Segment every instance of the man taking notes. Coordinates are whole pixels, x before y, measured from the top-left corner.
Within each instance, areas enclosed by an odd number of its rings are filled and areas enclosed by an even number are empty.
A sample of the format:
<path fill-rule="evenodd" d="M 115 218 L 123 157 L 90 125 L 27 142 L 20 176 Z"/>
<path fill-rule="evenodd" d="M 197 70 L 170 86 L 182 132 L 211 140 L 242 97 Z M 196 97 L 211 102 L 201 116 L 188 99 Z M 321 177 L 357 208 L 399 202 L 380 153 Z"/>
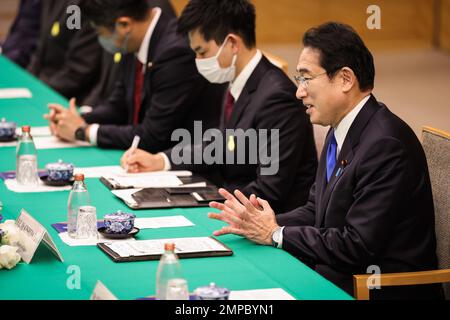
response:
<path fill-rule="evenodd" d="M 171 141 L 172 132 L 176 129 L 181 128 L 192 130 L 194 120 L 203 120 L 205 127 L 211 127 L 217 125 L 220 115 L 219 105 L 224 91 L 220 86 L 212 86 L 196 72 L 194 56 L 189 48 L 187 38 L 176 34 L 176 19 L 170 17 L 158 7 L 150 7 L 147 0 L 87 0 L 80 3 L 83 19 L 89 19 L 95 28 L 102 46 L 109 52 L 126 54 L 123 58 L 121 76 L 110 99 L 106 104 L 95 107 L 91 113 L 79 117 L 73 99 L 69 110 L 57 105 L 50 105 L 51 113 L 47 115 L 53 132 L 62 139 L 67 141 L 84 140 L 100 147 L 123 149 L 129 148 L 135 135 L 141 136 L 141 148 L 153 152 L 160 152 L 176 144 Z"/>
<path fill-rule="evenodd" d="M 252 196 L 248 198 L 237 190 L 233 195 L 222 189 L 221 193 L 227 200 L 225 204 L 211 203 L 211 207 L 221 210 L 220 214 L 211 213 L 210 218 L 225 221 L 229 225 L 215 232 L 216 236 L 232 233 L 243 236 L 257 243 L 282 248 L 310 265 L 319 273 L 349 293 L 353 293 L 352 274 L 366 274 L 371 266 L 377 267 L 384 273 L 419 271 L 436 269 L 437 265 L 433 202 L 429 175 L 425 155 L 420 143 L 408 125 L 392 113 L 372 95 L 375 71 L 372 56 L 361 39 L 351 27 L 336 23 L 328 23 L 309 30 L 303 38 L 304 48 L 298 62 L 298 86 L 297 97 L 302 100 L 313 123 L 332 127 L 328 134 L 319 164 L 318 172 L 306 205 L 276 217 L 268 201 Z M 388 299 L 420 298 L 431 299 L 440 297 L 441 287 L 433 286 L 386 288 L 373 291 L 373 298 Z"/>
<path fill-rule="evenodd" d="M 162 154 L 153 155 L 139 150 L 131 157 L 127 152 L 122 159 L 122 166 L 129 166 L 131 172 L 166 170 L 189 170 L 199 173 L 217 172 L 220 177 L 216 183 L 229 188 L 240 188 L 247 196 L 253 193 L 268 199 L 280 210 L 289 210 L 305 203 L 316 171 L 317 160 L 312 127 L 305 113 L 305 108 L 295 97 L 295 85 L 282 71 L 271 63 L 256 47 L 255 24 L 255 8 L 248 0 L 193 0 L 188 3 L 179 20 L 178 26 L 179 32 L 189 34 L 190 45 L 197 57 L 196 63 L 199 73 L 211 82 L 230 84 L 224 100 L 220 127 L 213 142 L 221 142 L 214 155 L 215 161 L 209 161 L 204 157 L 202 163 L 176 160 L 175 156 L 181 153 L 183 158 L 191 159 L 202 154 L 202 147 L 213 145 L 206 142 L 187 146 L 182 150 L 170 150 Z M 264 163 L 260 152 L 272 150 L 270 161 Z M 244 131 L 249 136 L 253 133 L 259 140 L 241 139 Z M 239 163 L 240 151 L 245 151 L 245 161 Z M 274 132 L 278 132 L 280 136 L 275 138 Z M 267 137 L 261 134 L 268 131 Z M 268 172 L 270 168 L 275 168 L 272 172 Z"/>

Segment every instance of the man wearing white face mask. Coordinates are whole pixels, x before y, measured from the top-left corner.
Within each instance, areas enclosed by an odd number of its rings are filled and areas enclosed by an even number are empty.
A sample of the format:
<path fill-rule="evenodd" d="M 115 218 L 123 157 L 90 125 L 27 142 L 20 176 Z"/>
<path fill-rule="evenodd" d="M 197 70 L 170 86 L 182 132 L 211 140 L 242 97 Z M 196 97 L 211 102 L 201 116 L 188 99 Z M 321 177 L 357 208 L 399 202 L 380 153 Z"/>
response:
<path fill-rule="evenodd" d="M 81 0 L 80 5 L 83 17 L 94 26 L 99 37 L 99 41 L 105 50 L 116 55 L 122 54 L 120 76 L 108 101 L 95 107 L 93 111 L 82 116 L 78 115 L 74 99 L 67 110 L 60 105 L 50 105 L 50 114 L 46 115 L 53 133 L 63 140 L 72 141 L 76 140 L 87 141 L 96 146 L 104 148 L 126 149 L 130 147 L 135 136 L 141 136 L 140 147 L 151 152 L 164 151 L 176 144 L 171 139 L 173 131 L 181 128 L 192 132 L 195 121 L 203 121 L 206 128 L 216 126 L 220 119 L 220 104 L 223 94 L 221 86 L 211 84 L 198 74 L 195 63 L 195 56 L 189 48 L 187 36 L 177 34 L 176 30 L 177 26 L 176 19 L 158 7 L 153 7 L 148 0 Z"/>
<path fill-rule="evenodd" d="M 296 88 L 292 81 L 278 68 L 270 63 L 256 47 L 255 24 L 255 8 L 248 0 L 190 0 L 178 21 L 178 31 L 189 35 L 190 45 L 197 57 L 196 62 L 199 73 L 212 83 L 229 83 L 229 88 L 223 103 L 221 125 L 224 150 L 223 155 L 223 162 L 214 165 L 198 164 L 175 164 L 171 156 L 171 150 L 155 155 L 140 150 L 124 154 L 121 165 L 128 166 L 130 172 L 139 172 L 165 170 L 190 170 L 198 173 L 211 172 L 218 172 L 221 180 L 213 182 L 230 189 L 240 188 L 247 195 L 253 194 L 270 199 L 281 212 L 305 203 L 308 193 L 316 172 L 317 160 L 312 128 L 304 107 L 295 97 Z M 280 168 L 275 174 L 267 175 L 262 174 L 265 165 L 258 159 L 257 163 L 253 163 L 247 158 L 244 164 L 228 163 L 229 155 L 235 159 L 240 145 L 235 145 L 235 137 L 227 135 L 227 129 L 248 131 L 279 130 L 279 157 L 271 161 Z M 258 140 L 259 152 L 266 147 L 269 151 L 271 141 L 265 142 Z M 195 154 L 198 146 L 188 146 L 183 149 L 184 153 Z M 249 142 L 245 146 L 246 155 L 251 155 Z"/>

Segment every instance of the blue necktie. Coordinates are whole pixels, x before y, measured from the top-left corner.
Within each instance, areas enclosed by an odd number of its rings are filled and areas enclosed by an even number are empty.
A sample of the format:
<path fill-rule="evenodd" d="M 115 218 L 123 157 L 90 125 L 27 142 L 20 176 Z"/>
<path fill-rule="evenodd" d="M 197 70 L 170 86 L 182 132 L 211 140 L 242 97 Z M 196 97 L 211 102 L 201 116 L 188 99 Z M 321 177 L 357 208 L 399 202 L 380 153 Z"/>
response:
<path fill-rule="evenodd" d="M 336 157 L 337 149 L 337 142 L 334 133 L 334 129 L 333 129 L 328 147 L 327 154 L 327 182 L 329 182 L 331 178 L 331 176 L 335 168 L 337 161 Z"/>

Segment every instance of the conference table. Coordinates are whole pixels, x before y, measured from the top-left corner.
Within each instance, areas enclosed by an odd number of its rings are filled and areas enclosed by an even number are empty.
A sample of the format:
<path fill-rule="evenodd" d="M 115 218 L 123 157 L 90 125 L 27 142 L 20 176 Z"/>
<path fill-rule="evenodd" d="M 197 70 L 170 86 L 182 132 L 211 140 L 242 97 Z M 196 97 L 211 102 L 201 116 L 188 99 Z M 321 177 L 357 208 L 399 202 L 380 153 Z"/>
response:
<path fill-rule="evenodd" d="M 115 263 L 105 253 L 95 246 L 84 246 L 70 247 L 61 240 L 52 224 L 66 221 L 69 191 L 38 193 L 16 193 L 8 190 L 0 179 L 0 199 L 3 203 L 3 214 L 5 219 L 16 219 L 23 208 L 46 228 L 65 261 L 59 261 L 52 252 L 41 244 L 30 264 L 21 262 L 12 270 L 0 269 L 0 299 L 5 300 L 23 299 L 28 300 L 84 300 L 89 299 L 96 284 L 99 280 L 119 299 L 132 300 L 154 295 L 158 261 Z M 350 300 L 350 296 L 285 251 L 267 246 L 257 245 L 241 237 L 230 235 L 218 238 L 235 253 L 227 257 L 180 259 L 184 275 L 188 282 L 190 291 L 213 282 L 231 290 L 244 290 L 281 288 L 298 300 Z M 85 181 L 99 220 L 106 214 L 120 210 L 134 213 L 139 218 L 162 217 L 182 215 L 194 223 L 193 227 L 151 229 L 141 230 L 135 239 L 140 240 L 212 236 L 213 231 L 223 226 L 222 222 L 208 219 L 207 214 L 212 210 L 207 208 L 195 208 L 133 211 L 111 193 L 96 177 Z M 32 98 L 0 99 L 0 117 L 15 122 L 19 125 L 44 126 L 48 123 L 43 118 L 49 102 L 69 105 L 66 99 L 3 56 L 0 56 L 0 89 L 13 88 L 28 88 L 32 94 Z M 123 150 L 106 150 L 93 147 L 74 148 L 59 149 L 38 149 L 38 165 L 41 170 L 48 163 L 62 159 L 79 167 L 111 166 L 118 165 Z M 0 147 L 0 172 L 15 170 L 15 147 Z M 74 270 L 80 271 L 79 286 L 72 283 Z"/>

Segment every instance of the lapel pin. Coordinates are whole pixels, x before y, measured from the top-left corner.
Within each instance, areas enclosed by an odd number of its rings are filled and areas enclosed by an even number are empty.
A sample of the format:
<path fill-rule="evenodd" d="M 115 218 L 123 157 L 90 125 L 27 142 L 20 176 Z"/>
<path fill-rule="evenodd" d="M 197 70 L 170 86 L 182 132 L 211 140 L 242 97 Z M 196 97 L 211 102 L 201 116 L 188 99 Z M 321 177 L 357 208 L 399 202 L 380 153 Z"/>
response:
<path fill-rule="evenodd" d="M 153 63 L 151 62 L 150 61 L 147 65 L 147 66 L 149 69 L 153 67 Z"/>
<path fill-rule="evenodd" d="M 117 52 L 114 56 L 114 61 L 117 65 L 118 62 L 119 64 L 122 59 L 122 54 L 118 52 L 118 54 Z"/>
<path fill-rule="evenodd" d="M 54 38 L 55 37 L 59 36 L 60 32 L 60 23 L 57 21 L 53 23 L 51 30 L 51 34 Z"/>
<path fill-rule="evenodd" d="M 232 136 L 229 136 L 228 142 L 227 147 L 228 145 L 228 149 L 230 152 L 234 152 L 236 146 L 235 145 L 234 136 L 230 135 Z"/>
<path fill-rule="evenodd" d="M 336 172 L 336 177 L 337 177 L 341 176 L 345 168 L 348 164 L 348 161 L 346 160 L 342 160 L 341 163 L 341 167 L 339 167 L 337 173 Z"/>

